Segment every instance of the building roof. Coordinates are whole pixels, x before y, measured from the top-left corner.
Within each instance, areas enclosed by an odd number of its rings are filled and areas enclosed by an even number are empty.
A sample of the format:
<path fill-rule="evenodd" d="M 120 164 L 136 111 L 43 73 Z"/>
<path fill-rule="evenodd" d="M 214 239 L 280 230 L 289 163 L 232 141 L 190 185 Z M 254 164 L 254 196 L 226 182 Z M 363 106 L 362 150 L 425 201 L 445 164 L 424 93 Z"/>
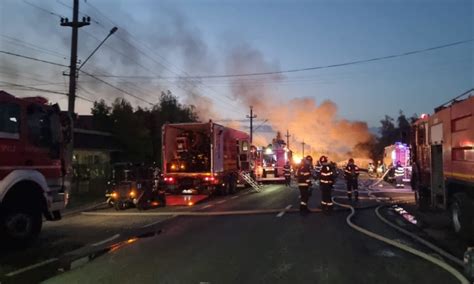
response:
<path fill-rule="evenodd" d="M 111 133 L 109 132 L 100 131 L 94 128 L 93 120 L 91 115 L 79 115 L 76 120 L 74 126 L 74 148 L 84 150 L 93 150 L 116 151 L 120 151 L 120 147 L 118 143 Z"/>

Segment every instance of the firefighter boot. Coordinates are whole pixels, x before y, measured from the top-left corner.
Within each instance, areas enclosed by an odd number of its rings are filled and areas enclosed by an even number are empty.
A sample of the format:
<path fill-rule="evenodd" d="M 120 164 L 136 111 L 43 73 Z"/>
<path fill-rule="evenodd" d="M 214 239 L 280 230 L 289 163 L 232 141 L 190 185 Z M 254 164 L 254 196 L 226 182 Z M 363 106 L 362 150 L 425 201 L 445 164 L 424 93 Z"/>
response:
<path fill-rule="evenodd" d="M 356 190 L 355 193 L 355 202 L 358 202 L 359 201 L 359 197 L 358 190 Z"/>

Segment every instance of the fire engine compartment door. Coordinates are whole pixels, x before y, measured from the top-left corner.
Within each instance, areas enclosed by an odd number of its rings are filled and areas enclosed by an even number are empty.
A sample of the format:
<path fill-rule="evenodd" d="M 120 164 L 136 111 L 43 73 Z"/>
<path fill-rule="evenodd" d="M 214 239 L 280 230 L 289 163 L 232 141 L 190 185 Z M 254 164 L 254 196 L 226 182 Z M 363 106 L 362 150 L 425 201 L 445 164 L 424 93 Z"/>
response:
<path fill-rule="evenodd" d="M 224 169 L 224 134 L 225 128 L 222 126 L 216 124 L 212 124 L 214 129 L 213 130 L 214 139 L 213 140 L 213 151 L 212 155 L 213 165 L 212 171 L 215 172 L 222 172 Z"/>
<path fill-rule="evenodd" d="M 442 123 L 438 123 L 438 124 L 431 126 L 431 143 L 434 144 L 442 144 L 443 142 L 443 125 Z"/>
<path fill-rule="evenodd" d="M 433 207 L 438 208 L 445 209 L 447 205 L 446 202 L 447 202 L 444 179 L 443 168 L 443 152 L 442 145 L 432 145 L 431 148 L 431 196 Z"/>

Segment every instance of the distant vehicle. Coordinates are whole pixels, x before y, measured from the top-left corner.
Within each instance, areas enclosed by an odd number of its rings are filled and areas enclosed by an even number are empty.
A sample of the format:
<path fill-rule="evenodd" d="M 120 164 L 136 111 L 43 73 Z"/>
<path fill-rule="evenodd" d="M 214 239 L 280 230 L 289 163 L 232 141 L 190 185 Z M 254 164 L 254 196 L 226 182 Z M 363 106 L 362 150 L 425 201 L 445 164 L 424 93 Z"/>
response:
<path fill-rule="evenodd" d="M 450 210 L 453 227 L 456 232 L 465 236 L 474 237 L 474 95 L 474 88 L 450 102 L 435 109 L 435 113 L 431 116 L 423 115 L 413 125 L 413 167 L 412 186 L 416 191 L 417 203 L 422 208 L 430 207 L 443 210 Z"/>
<path fill-rule="evenodd" d="M 167 190 L 169 193 L 180 194 L 202 194 L 209 195 L 215 193 L 225 195 L 236 191 L 240 172 L 250 173 L 250 150 L 249 135 L 244 132 L 220 125 L 211 121 L 207 123 L 188 123 L 164 124 L 162 131 L 162 152 L 163 162 L 162 167 Z"/>
<path fill-rule="evenodd" d="M 256 180 L 259 182 L 270 182 L 285 183 L 284 167 L 287 162 L 291 160 L 291 153 L 288 149 L 283 141 L 274 140 L 273 143 L 268 145 L 267 147 L 257 148 L 257 153 L 255 163 L 255 168 Z"/>
<path fill-rule="evenodd" d="M 410 157 L 410 149 L 409 145 L 400 142 L 396 142 L 395 144 L 385 147 L 384 152 L 383 163 L 385 167 L 393 172 L 395 172 L 391 169 L 395 167 L 398 160 L 405 169 L 405 175 L 403 181 L 408 182 L 410 181 L 412 169 Z M 394 180 L 394 174 L 389 173 L 387 176 L 390 182 Z"/>
<path fill-rule="evenodd" d="M 66 178 L 66 163 L 65 154 L 66 144 L 70 142 L 71 131 L 70 122 L 66 115 L 61 113 L 57 104 L 51 106 L 46 99 L 41 97 L 18 98 L 0 90 L 0 237 L 12 242 L 25 243 L 37 237 L 42 228 L 43 216 L 48 220 L 57 220 L 61 219 L 60 211 L 64 209 L 68 201 L 68 192 Z"/>
<path fill-rule="evenodd" d="M 117 210 L 123 210 L 132 207 L 136 207 L 140 210 L 158 206 L 166 206 L 166 199 L 165 192 L 160 182 L 161 178 L 159 170 L 156 166 L 152 165 L 136 164 L 118 164 L 114 166 L 111 182 L 109 181 L 110 186 L 106 193 L 107 201 L 109 205 Z"/>

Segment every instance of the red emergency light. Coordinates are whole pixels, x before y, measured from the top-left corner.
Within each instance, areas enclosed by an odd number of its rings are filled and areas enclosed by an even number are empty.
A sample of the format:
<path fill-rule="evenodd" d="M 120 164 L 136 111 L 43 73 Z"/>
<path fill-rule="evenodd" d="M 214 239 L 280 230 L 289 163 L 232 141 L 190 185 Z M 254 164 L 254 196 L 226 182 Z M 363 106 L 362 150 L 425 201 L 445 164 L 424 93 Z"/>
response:
<path fill-rule="evenodd" d="M 166 177 L 165 176 L 164 181 L 170 183 L 174 182 L 174 178 L 172 177 Z"/>

